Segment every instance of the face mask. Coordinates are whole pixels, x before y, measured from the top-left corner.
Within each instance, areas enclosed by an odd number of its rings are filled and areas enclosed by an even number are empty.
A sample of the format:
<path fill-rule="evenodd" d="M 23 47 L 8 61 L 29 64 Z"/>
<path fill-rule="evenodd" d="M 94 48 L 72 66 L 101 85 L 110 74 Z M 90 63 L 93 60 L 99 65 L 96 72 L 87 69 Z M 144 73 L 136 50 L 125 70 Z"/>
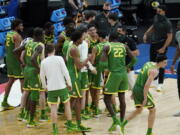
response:
<path fill-rule="evenodd" d="M 124 44 L 126 37 L 126 35 L 123 35 L 119 33 L 120 40 L 119 38 L 120 42 L 123 42 Z"/>
<path fill-rule="evenodd" d="M 111 10 L 103 10 L 105 14 L 108 14 L 110 11 Z"/>
<path fill-rule="evenodd" d="M 165 16 L 163 15 L 157 14 L 158 19 L 159 21 L 163 21 L 165 18 Z"/>

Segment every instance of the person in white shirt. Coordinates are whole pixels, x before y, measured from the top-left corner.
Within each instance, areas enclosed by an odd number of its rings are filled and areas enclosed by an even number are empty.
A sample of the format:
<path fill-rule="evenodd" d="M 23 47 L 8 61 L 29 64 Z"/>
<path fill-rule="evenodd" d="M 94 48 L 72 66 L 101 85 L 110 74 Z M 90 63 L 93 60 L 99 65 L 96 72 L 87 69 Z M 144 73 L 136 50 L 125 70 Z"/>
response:
<path fill-rule="evenodd" d="M 89 96 L 89 85 L 88 72 L 88 68 L 92 73 L 93 74 L 97 74 L 96 68 L 89 62 L 91 61 L 88 61 L 87 66 L 84 66 L 81 70 L 81 82 L 82 98 L 81 103 L 82 105 L 81 118 L 86 120 L 90 118 L 90 116 L 88 116 L 88 113 L 86 109 L 85 108 L 86 104 L 88 104 Z M 89 47 L 88 45 L 88 41 L 85 40 L 87 36 L 87 28 L 84 26 L 80 26 L 77 28 L 80 32 L 81 30 L 84 34 L 83 41 L 78 47 L 78 48 L 80 55 L 80 60 L 81 62 L 85 61 L 88 57 L 88 51 Z"/>
<path fill-rule="evenodd" d="M 58 97 L 65 105 L 65 113 L 67 118 L 67 122 L 65 124 L 68 132 L 69 131 L 76 131 L 76 127 L 75 124 L 72 123 L 72 117 L 70 105 L 70 96 L 68 90 L 68 89 L 71 90 L 72 86 L 70 77 L 64 61 L 62 57 L 60 56 L 55 56 L 55 47 L 52 45 L 47 45 L 46 50 L 48 57 L 41 62 L 40 75 L 40 76 L 42 83 L 43 88 L 48 90 L 48 102 L 51 108 L 51 115 L 53 130 L 53 135 L 58 135 L 57 120 L 57 115 L 58 101 Z"/>

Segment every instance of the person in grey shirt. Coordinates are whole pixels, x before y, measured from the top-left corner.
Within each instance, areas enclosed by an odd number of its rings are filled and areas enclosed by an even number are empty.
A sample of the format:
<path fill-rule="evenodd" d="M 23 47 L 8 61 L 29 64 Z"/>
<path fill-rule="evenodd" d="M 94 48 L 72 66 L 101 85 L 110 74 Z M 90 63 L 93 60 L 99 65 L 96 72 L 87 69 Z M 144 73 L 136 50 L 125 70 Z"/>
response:
<path fill-rule="evenodd" d="M 102 12 L 98 15 L 96 16 L 95 21 L 96 26 L 98 31 L 102 31 L 105 30 L 106 34 L 109 35 L 110 30 L 111 26 L 108 21 L 108 16 L 111 9 L 111 4 L 107 2 L 106 1 L 103 5 L 103 12 Z"/>
<path fill-rule="evenodd" d="M 117 29 L 123 25 L 120 23 L 118 15 L 115 13 L 110 13 L 108 16 L 108 21 L 111 26 L 110 29 L 109 35 L 112 33 L 117 32 Z"/>
<path fill-rule="evenodd" d="M 175 37 L 178 45 L 176 51 L 172 64 L 170 70 L 171 68 L 171 72 L 174 73 L 174 67 L 176 63 L 177 59 L 178 61 L 177 76 L 177 82 L 178 90 L 179 100 L 180 98 L 180 22 L 179 20 L 177 24 L 177 28 L 178 32 L 177 30 L 176 35 Z M 180 112 L 179 112 L 175 114 L 173 115 L 175 116 L 180 116 Z"/>
<path fill-rule="evenodd" d="M 150 52 L 150 61 L 155 61 L 157 56 L 160 55 L 166 55 L 167 49 L 172 40 L 173 35 L 172 30 L 172 25 L 168 18 L 167 19 L 166 14 L 167 10 L 165 5 L 161 5 L 156 9 L 157 13 L 154 18 L 153 24 L 151 26 L 145 33 L 143 39 L 145 43 L 147 42 L 147 38 L 151 33 L 150 43 L 151 41 Z M 158 78 L 159 78 L 158 82 L 157 91 L 161 91 L 162 90 L 162 86 L 164 81 L 164 68 L 160 68 L 159 70 L 159 74 Z"/>
<path fill-rule="evenodd" d="M 83 12 L 83 19 L 84 21 L 76 28 L 85 27 L 87 28 L 90 23 L 94 22 L 96 16 L 96 12 L 92 10 L 87 10 Z"/>

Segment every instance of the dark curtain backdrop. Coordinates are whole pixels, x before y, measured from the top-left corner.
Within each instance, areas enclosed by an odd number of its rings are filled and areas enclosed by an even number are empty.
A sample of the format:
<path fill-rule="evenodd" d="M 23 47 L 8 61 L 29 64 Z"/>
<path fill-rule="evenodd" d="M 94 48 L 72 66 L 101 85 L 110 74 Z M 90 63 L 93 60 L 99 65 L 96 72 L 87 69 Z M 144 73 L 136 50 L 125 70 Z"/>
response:
<path fill-rule="evenodd" d="M 49 20 L 48 13 L 48 5 L 47 7 L 48 0 L 28 0 L 27 3 L 27 8 L 28 14 L 27 12 L 28 16 L 27 21 L 28 21 L 28 25 L 35 27 L 39 26 L 43 26 L 45 22 Z"/>

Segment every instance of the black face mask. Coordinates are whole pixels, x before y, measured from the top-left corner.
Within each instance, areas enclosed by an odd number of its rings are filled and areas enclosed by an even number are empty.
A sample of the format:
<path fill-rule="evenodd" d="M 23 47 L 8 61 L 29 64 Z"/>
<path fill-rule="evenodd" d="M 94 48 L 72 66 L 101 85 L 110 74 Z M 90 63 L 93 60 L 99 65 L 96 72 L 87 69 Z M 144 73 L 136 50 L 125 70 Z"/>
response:
<path fill-rule="evenodd" d="M 109 10 L 103 10 L 104 13 L 107 14 L 111 11 Z"/>
<path fill-rule="evenodd" d="M 120 42 L 125 43 L 126 41 L 126 35 L 125 35 L 119 33 L 119 35 L 120 39 L 119 37 Z"/>
<path fill-rule="evenodd" d="M 157 14 L 157 17 L 159 21 L 164 21 L 165 20 L 165 16 L 163 15 Z"/>

